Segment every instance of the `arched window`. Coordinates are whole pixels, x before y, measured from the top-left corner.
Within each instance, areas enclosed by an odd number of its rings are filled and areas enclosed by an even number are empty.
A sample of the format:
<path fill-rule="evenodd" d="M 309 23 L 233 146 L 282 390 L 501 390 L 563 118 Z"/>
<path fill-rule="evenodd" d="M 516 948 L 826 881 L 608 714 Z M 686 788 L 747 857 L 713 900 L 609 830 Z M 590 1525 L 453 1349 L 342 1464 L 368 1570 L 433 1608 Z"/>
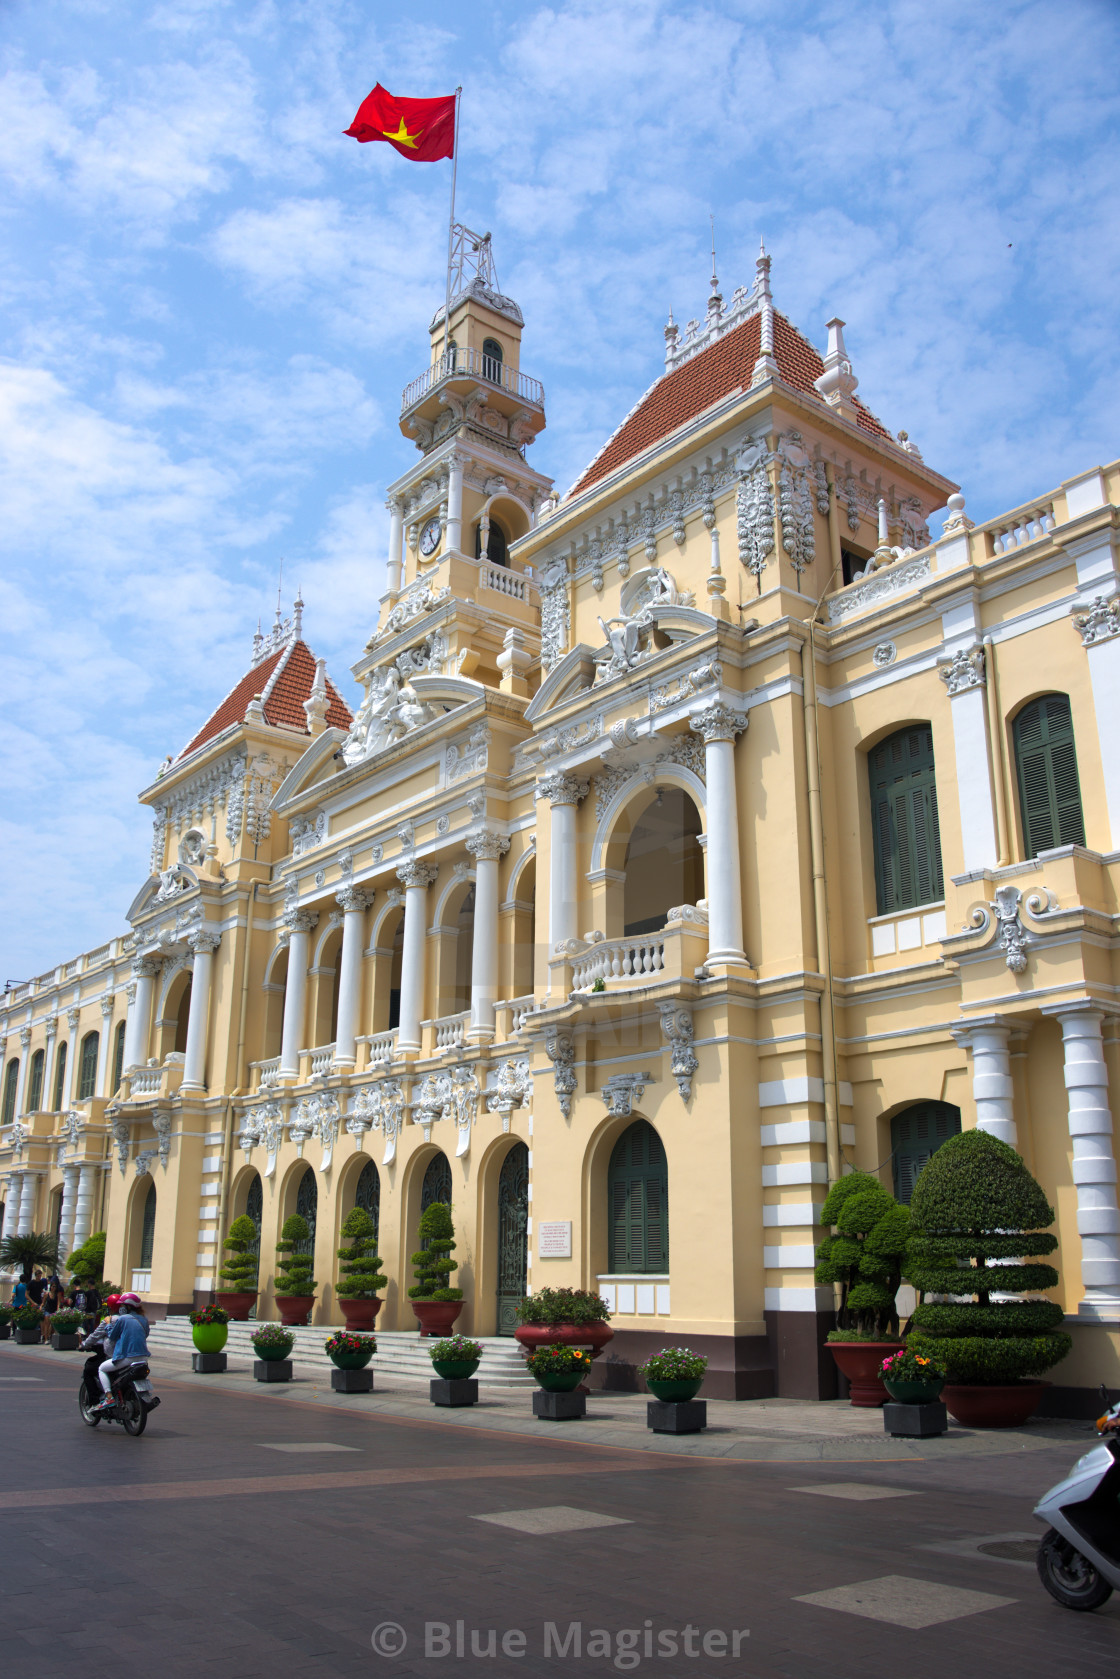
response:
<path fill-rule="evenodd" d="M 8 1060 L 4 1076 L 3 1101 L 0 1113 L 0 1122 L 6 1125 L 14 1121 L 19 1071 L 19 1058 Z"/>
<path fill-rule="evenodd" d="M 525 1143 L 517 1142 L 511 1147 L 502 1164 L 498 1189 L 498 1250 L 497 1331 L 498 1335 L 513 1336 L 517 1325 L 517 1308 L 527 1292 L 527 1236 L 529 1153 Z"/>
<path fill-rule="evenodd" d="M 914 1105 L 895 1115 L 891 1122 L 892 1165 L 895 1197 L 908 1205 L 917 1177 L 934 1152 L 950 1137 L 961 1131 L 960 1109 L 947 1103 L 931 1101 Z"/>
<path fill-rule="evenodd" d="M 898 731 L 877 744 L 868 754 L 877 901 L 880 916 L 942 899 L 944 894 L 931 726 L 922 723 Z"/>
<path fill-rule="evenodd" d="M 44 1078 L 45 1052 L 39 1048 L 32 1057 L 29 1078 L 28 1112 L 36 1112 L 41 1108 Z"/>
<path fill-rule="evenodd" d="M 376 1230 L 379 1226 L 380 1200 L 380 1179 L 377 1165 L 372 1161 L 367 1161 L 360 1174 L 355 1189 L 355 1206 L 364 1208 L 372 1220 Z"/>
<path fill-rule="evenodd" d="M 113 1092 L 120 1086 L 123 1070 L 126 1030 L 126 1022 L 122 1020 L 117 1026 L 115 1036 L 112 1090 Z"/>
<path fill-rule="evenodd" d="M 177 1012 L 174 1045 L 175 1052 L 181 1054 L 185 1053 L 187 1045 L 190 1005 L 193 979 L 189 979 L 182 993 Z"/>
<path fill-rule="evenodd" d="M 1026 856 L 1032 859 L 1047 850 L 1071 844 L 1085 845 L 1085 835 L 1070 704 L 1066 694 L 1052 693 L 1041 697 L 1020 710 L 1013 723 L 1013 737 Z"/>
<path fill-rule="evenodd" d="M 643 812 L 635 824 L 627 847 L 623 896 L 624 934 L 631 937 L 663 929 L 669 908 L 684 904 L 696 905 L 704 896 L 704 863 L 698 837 L 702 829 L 700 815 L 690 795 L 672 786 L 659 788 L 655 799 Z"/>
<path fill-rule="evenodd" d="M 486 557 L 491 564 L 508 567 L 508 541 L 502 526 L 491 516 L 488 523 L 488 531 Z M 482 558 L 482 527 L 480 522 L 475 529 L 475 558 Z"/>
<path fill-rule="evenodd" d="M 503 367 L 503 350 L 499 341 L 489 337 L 483 340 L 482 349 L 482 377 L 494 383 L 501 384 Z"/>
<path fill-rule="evenodd" d="M 99 1032 L 93 1031 L 86 1035 L 81 1044 L 78 1080 L 77 1099 L 85 1101 L 92 1098 L 96 1093 L 95 1087 L 99 1052 Z"/>
<path fill-rule="evenodd" d="M 66 1042 L 60 1042 L 57 1048 L 56 1053 L 52 1111 L 61 1111 L 64 1099 L 68 1047 Z"/>
<path fill-rule="evenodd" d="M 661 1274 L 668 1270 L 668 1224 L 667 1163 L 660 1137 L 649 1123 L 641 1119 L 630 1126 L 617 1141 L 611 1156 L 608 1171 L 609 1245 L 609 1269 L 611 1273 Z"/>
<path fill-rule="evenodd" d="M 434 1201 L 450 1205 L 452 1201 L 452 1182 L 450 1166 L 446 1156 L 441 1152 L 433 1156 L 426 1169 L 421 1191 L 420 1210 L 422 1214 Z"/>
<path fill-rule="evenodd" d="M 309 1227 L 309 1238 L 304 1242 L 297 1244 L 293 1251 L 313 1257 L 318 1203 L 317 1183 L 314 1170 L 307 1166 L 298 1186 L 295 1211 L 306 1220 Z"/>
<path fill-rule="evenodd" d="M 263 1187 L 260 1175 L 255 1172 L 247 1190 L 245 1212 L 255 1226 L 256 1236 L 248 1251 L 259 1256 L 261 1231 L 263 1222 Z"/>
<path fill-rule="evenodd" d="M 150 1183 L 144 1205 L 138 1269 L 147 1271 L 151 1269 L 153 1257 L 157 1194 L 155 1183 Z"/>

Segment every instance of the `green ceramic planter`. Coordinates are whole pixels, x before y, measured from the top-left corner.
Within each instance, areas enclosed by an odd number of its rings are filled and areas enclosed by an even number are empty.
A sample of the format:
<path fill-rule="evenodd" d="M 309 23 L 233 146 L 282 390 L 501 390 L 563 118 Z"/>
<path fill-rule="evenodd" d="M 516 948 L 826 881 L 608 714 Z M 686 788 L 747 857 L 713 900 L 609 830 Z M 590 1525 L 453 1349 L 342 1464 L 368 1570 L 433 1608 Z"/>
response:
<path fill-rule="evenodd" d="M 684 1379 L 658 1380 L 651 1378 L 646 1379 L 648 1389 L 659 1401 L 672 1403 L 691 1401 L 700 1390 L 704 1377 Z"/>
<path fill-rule="evenodd" d="M 255 1358 L 266 1362 L 279 1361 L 290 1357 L 292 1350 L 292 1346 L 260 1346 L 254 1344 L 253 1351 Z"/>
<path fill-rule="evenodd" d="M 918 1404 L 931 1403 L 939 1399 L 944 1383 L 944 1378 L 930 1381 L 916 1381 L 896 1380 L 884 1377 L 883 1382 L 892 1399 L 899 1403 L 910 1404 Z"/>
<path fill-rule="evenodd" d="M 558 1372 L 545 1376 L 534 1377 L 540 1387 L 547 1392 L 569 1393 L 574 1391 L 582 1382 L 586 1372 L 578 1370 Z"/>
<path fill-rule="evenodd" d="M 475 1359 L 466 1360 L 433 1360 L 433 1369 L 438 1377 L 449 1380 L 459 1380 L 471 1378 L 479 1366 L 481 1360 Z"/>
<path fill-rule="evenodd" d="M 197 1351 L 210 1354 L 223 1351 L 228 1341 L 228 1323 L 201 1323 L 192 1325 L 192 1340 Z"/>
<path fill-rule="evenodd" d="M 368 1349 L 358 1352 L 333 1352 L 329 1355 L 332 1363 L 336 1368 L 343 1370 L 356 1370 L 366 1368 L 373 1355 L 373 1351 Z"/>

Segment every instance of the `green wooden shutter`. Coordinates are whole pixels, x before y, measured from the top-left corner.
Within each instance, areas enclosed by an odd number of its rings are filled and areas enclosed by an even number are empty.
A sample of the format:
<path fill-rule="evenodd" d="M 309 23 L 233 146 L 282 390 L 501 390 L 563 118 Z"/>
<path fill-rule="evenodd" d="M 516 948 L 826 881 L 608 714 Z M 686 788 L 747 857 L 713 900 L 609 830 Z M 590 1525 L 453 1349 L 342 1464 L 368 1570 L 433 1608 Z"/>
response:
<path fill-rule="evenodd" d="M 10 1059 L 5 1070 L 2 1116 L 2 1124 L 10 1124 L 15 1117 L 15 1108 L 19 1069 L 19 1059 Z"/>
<path fill-rule="evenodd" d="M 65 1080 L 67 1060 L 67 1042 L 61 1042 L 58 1047 L 56 1053 L 54 1089 L 53 1107 L 52 1111 L 61 1111 L 65 1087 Z"/>
<path fill-rule="evenodd" d="M 620 1138 L 613 1151 L 608 1170 L 609 1268 L 612 1273 L 664 1273 L 668 1266 L 668 1218 L 667 1163 L 660 1137 L 648 1121 L 635 1121 Z"/>
<path fill-rule="evenodd" d="M 41 1108 L 44 1073 L 44 1051 L 40 1049 L 33 1055 L 30 1069 L 28 1103 L 28 1112 L 37 1112 Z"/>
<path fill-rule="evenodd" d="M 894 1116 L 891 1122 L 892 1159 L 895 1197 L 901 1202 L 908 1204 L 917 1178 L 932 1155 L 947 1139 L 961 1131 L 960 1111 L 954 1105 L 932 1101 L 917 1104 Z"/>
<path fill-rule="evenodd" d="M 96 1074 L 99 1050 L 99 1035 L 96 1031 L 87 1034 L 81 1045 L 77 1096 L 77 1100 L 88 1100 L 95 1095 Z"/>
<path fill-rule="evenodd" d="M 878 914 L 885 914 L 941 899 L 944 894 L 932 736 L 928 724 L 901 730 L 881 741 L 868 755 Z"/>
<path fill-rule="evenodd" d="M 1045 695 L 1025 707 L 1014 720 L 1013 735 L 1026 856 L 1033 858 L 1043 851 L 1070 844 L 1085 844 L 1084 827 L 1071 714 L 1068 696 L 1056 693 Z"/>
<path fill-rule="evenodd" d="M 112 1091 L 115 1092 L 120 1085 L 123 1072 L 124 1053 L 126 1032 L 126 1023 L 122 1020 L 118 1025 L 116 1031 L 112 1085 Z"/>

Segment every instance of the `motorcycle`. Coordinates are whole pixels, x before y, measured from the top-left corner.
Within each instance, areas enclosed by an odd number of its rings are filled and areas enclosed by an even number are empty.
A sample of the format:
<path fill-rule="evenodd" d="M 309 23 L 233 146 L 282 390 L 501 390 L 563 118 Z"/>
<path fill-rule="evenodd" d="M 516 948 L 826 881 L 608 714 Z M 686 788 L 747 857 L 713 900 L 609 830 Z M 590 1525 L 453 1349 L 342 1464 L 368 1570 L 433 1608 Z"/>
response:
<path fill-rule="evenodd" d="M 1034 1509 L 1035 1518 L 1050 1524 L 1039 1545 L 1037 1568 L 1043 1586 L 1064 1607 L 1085 1612 L 1100 1607 L 1120 1584 L 1120 1402 L 1109 1407 L 1107 1391 L 1102 1384 L 1101 1395 L 1107 1408 L 1095 1423 L 1102 1441 L 1079 1459 L 1068 1477 L 1051 1489 Z"/>
<path fill-rule="evenodd" d="M 103 1356 L 99 1353 L 87 1360 L 79 1392 L 79 1407 L 82 1419 L 89 1427 L 96 1427 L 101 1421 L 120 1422 L 128 1435 L 139 1436 L 145 1431 L 148 1416 L 162 1401 L 153 1393 L 149 1365 L 146 1359 L 133 1359 L 111 1375 L 110 1388 L 111 1405 L 104 1410 L 95 1410 L 104 1397 L 97 1374 Z"/>

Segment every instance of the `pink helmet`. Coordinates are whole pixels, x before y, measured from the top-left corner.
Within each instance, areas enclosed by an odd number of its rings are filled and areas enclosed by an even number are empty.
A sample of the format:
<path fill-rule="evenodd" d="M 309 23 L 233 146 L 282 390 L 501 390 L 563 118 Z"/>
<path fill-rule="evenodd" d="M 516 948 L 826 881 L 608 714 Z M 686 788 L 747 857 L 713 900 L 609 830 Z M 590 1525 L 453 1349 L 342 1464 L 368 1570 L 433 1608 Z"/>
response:
<path fill-rule="evenodd" d="M 126 1307 L 136 1310 L 142 1310 L 142 1302 L 140 1298 L 136 1293 L 130 1292 L 124 1292 L 118 1298 L 118 1307 Z"/>

